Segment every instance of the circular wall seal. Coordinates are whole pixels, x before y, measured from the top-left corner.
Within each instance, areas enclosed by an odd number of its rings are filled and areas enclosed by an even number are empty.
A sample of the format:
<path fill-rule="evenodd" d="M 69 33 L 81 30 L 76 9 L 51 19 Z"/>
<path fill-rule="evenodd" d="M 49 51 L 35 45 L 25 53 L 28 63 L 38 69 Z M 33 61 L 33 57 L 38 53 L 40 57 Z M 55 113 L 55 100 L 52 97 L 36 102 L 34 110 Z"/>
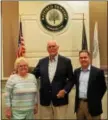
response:
<path fill-rule="evenodd" d="M 42 23 L 43 27 L 49 31 L 53 32 L 57 32 L 63 29 L 67 25 L 68 19 L 68 14 L 66 10 L 61 5 L 57 4 L 50 4 L 46 6 L 42 11 L 40 15 L 41 25 Z"/>

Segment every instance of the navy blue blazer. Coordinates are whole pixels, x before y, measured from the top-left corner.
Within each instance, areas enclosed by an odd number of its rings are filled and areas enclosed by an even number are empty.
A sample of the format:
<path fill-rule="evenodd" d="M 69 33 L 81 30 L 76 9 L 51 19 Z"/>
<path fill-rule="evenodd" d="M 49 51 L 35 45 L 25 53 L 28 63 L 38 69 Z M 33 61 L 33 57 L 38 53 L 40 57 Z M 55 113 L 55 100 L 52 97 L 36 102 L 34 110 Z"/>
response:
<path fill-rule="evenodd" d="M 89 79 L 88 86 L 87 94 L 88 104 L 88 108 L 89 112 L 92 116 L 96 116 L 101 114 L 102 112 L 102 101 L 101 101 L 104 94 L 106 90 L 106 84 L 104 75 L 104 71 L 100 69 L 93 66 L 91 66 Z M 76 87 L 76 91 L 75 104 L 75 112 L 77 112 L 79 104 L 78 95 L 79 97 L 79 78 L 81 70 L 81 68 L 79 68 L 74 71 L 74 75 Z"/>
<path fill-rule="evenodd" d="M 39 61 L 37 65 L 34 69 L 32 73 L 37 77 L 35 78 L 40 78 L 40 104 L 46 106 L 50 105 L 51 101 L 52 102 L 54 106 L 58 106 L 68 104 L 68 94 L 70 91 L 72 86 L 73 76 L 73 68 L 71 64 L 71 60 L 63 56 L 59 55 L 58 56 L 58 62 L 57 67 L 54 78 L 53 79 L 51 84 L 49 78 L 48 73 L 48 69 L 49 57 L 46 57 L 40 60 Z M 67 92 L 64 97 L 65 98 L 59 98 L 58 100 L 57 95 L 57 94 L 60 90 L 64 89 L 65 89 L 66 93 Z"/>

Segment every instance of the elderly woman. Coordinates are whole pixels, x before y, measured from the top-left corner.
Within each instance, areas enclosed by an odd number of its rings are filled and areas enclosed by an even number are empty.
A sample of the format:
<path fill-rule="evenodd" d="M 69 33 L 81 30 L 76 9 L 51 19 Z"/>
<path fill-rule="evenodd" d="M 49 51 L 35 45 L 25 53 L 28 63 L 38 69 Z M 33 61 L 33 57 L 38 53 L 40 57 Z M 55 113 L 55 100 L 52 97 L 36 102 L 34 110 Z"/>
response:
<path fill-rule="evenodd" d="M 31 119 L 35 119 L 34 117 L 37 112 L 37 82 L 35 76 L 32 74 L 28 73 L 28 64 L 27 60 L 23 57 L 21 57 L 16 59 L 14 67 L 16 71 L 16 73 L 10 76 L 6 84 L 6 91 L 5 95 L 6 105 L 6 110 L 5 114 L 8 119 L 13 119 L 17 120 L 18 119 L 22 120 L 22 119 L 26 120 Z"/>

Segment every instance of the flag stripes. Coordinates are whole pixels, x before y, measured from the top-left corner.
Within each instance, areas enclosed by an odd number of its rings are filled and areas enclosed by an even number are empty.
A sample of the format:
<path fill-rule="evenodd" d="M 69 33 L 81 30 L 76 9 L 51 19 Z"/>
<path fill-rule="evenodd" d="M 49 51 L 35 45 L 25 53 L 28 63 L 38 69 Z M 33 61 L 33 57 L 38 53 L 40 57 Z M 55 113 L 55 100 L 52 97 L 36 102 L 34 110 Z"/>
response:
<path fill-rule="evenodd" d="M 18 46 L 17 54 L 17 58 L 20 57 L 24 57 L 25 55 L 26 50 L 25 49 L 25 45 L 22 31 L 22 22 L 20 21 L 19 35 Z"/>

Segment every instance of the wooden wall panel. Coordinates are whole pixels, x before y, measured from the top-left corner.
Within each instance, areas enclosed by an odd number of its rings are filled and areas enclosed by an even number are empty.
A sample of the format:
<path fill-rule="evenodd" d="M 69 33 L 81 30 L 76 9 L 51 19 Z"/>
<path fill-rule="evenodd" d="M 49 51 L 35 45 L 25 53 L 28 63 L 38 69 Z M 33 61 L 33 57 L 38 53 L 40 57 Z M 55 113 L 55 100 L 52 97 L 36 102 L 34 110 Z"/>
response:
<path fill-rule="evenodd" d="M 18 40 L 18 31 L 19 19 L 19 15 L 18 2 L 16 1 L 17 2 L 11 1 L 13 2 L 2 1 L 1 8 L 2 6 L 2 13 L 1 11 L 2 17 L 2 41 L 3 47 L 2 45 L 3 49 L 3 76 L 1 77 L 8 77 L 12 71 L 13 69 L 14 64 L 13 64 L 15 60 L 16 56 L 16 51 Z"/>
<path fill-rule="evenodd" d="M 108 21 L 107 23 L 108 19 L 108 17 L 107 13 L 108 15 L 107 3 L 106 1 L 102 2 L 104 1 L 97 1 L 99 2 L 95 1 L 90 1 L 89 4 L 89 15 L 90 21 L 89 19 L 90 25 L 90 42 L 91 46 L 90 47 L 92 52 L 93 48 L 92 50 L 92 45 L 94 30 L 95 21 L 99 22 L 98 23 L 98 26 L 99 30 L 98 28 L 99 39 L 100 55 L 101 67 L 104 68 L 102 67 L 106 68 L 107 66 L 107 60 L 108 62 L 107 56 L 108 58 L 107 53 L 107 47 L 108 45 L 107 42 L 108 41 L 107 34 L 108 31 L 107 30 Z"/>

